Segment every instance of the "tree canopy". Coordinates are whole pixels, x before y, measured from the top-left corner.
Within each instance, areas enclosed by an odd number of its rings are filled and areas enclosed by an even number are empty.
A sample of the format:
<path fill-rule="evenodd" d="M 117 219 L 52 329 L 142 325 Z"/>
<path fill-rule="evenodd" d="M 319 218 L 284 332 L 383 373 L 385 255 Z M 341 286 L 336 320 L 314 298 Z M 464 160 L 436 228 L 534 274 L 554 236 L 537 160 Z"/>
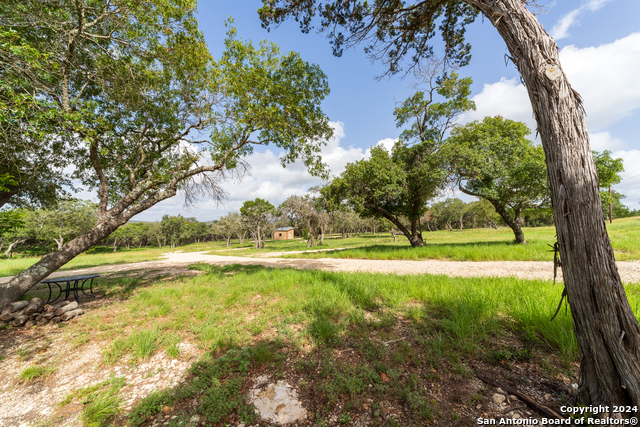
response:
<path fill-rule="evenodd" d="M 264 230 L 260 229 L 265 227 L 266 223 L 270 221 L 275 213 L 275 207 L 269 202 L 259 198 L 257 198 L 251 201 L 245 201 L 240 209 L 240 215 L 244 218 L 249 229 L 253 232 L 256 246 L 256 249 L 262 247 L 262 234 Z"/>
<path fill-rule="evenodd" d="M 526 138 L 531 132 L 525 124 L 497 116 L 484 118 L 482 122 L 475 121 L 453 129 L 447 142 L 451 157 L 451 166 L 456 176 L 459 188 L 463 193 L 485 199 L 493 205 L 496 211 L 512 229 L 517 243 L 526 243 L 521 227 L 523 223 L 522 216 L 523 211 L 530 208 L 538 207 L 547 202 L 546 183 L 546 169 L 543 149 Z"/>
<path fill-rule="evenodd" d="M 371 158 L 348 164 L 343 174 L 331 184 L 335 199 L 348 201 L 349 206 L 363 217 L 387 218 L 407 237 L 413 246 L 422 246 L 424 242 L 419 226 L 421 217 L 425 214 L 428 200 L 433 198 L 444 185 L 449 176 L 448 153 L 442 149 L 446 132 L 454 126 L 455 119 L 464 112 L 475 108 L 473 101 L 469 101 L 471 78 L 458 79 L 456 72 L 439 77 L 433 69 L 427 76 L 426 89 L 417 92 L 399 105 L 394 111 L 397 127 L 408 125 L 390 152 L 380 146 L 371 147 Z M 443 98 L 442 102 L 435 102 L 438 97 Z"/>
<path fill-rule="evenodd" d="M 148 0 L 138 1 L 84 0 L 68 3 L 11 0 L 2 4 L 2 29 L 16 34 L 4 44 L 0 57 L 12 89 L 9 99 L 15 101 L 24 88 L 28 114 L 43 110 L 49 121 L 35 121 L 33 126 L 42 130 L 53 124 L 74 168 L 72 177 L 81 181 L 83 187 L 98 190 L 97 221 L 89 232 L 61 248 L 61 252 L 45 258 L 32 267 L 45 275 L 104 238 L 135 215 L 182 191 L 188 204 L 205 194 L 218 201 L 223 195 L 219 184 L 224 178 L 241 175 L 247 167 L 243 159 L 252 152 L 252 146 L 274 144 L 284 150 L 283 165 L 301 158 L 312 174 L 323 175 L 327 173 L 318 153 L 332 130 L 320 107 L 321 101 L 329 92 L 326 76 L 318 66 L 304 62 L 298 53 L 282 53 L 275 44 L 264 42 L 257 46 L 239 38 L 230 23 L 223 54 L 217 61 L 211 57 L 195 19 L 196 2 L 192 0 Z M 14 278 L 9 287 L 20 286 L 24 290 L 6 293 L 13 298 L 41 279 L 26 271 Z M 31 60 L 17 61 L 15 52 L 28 51 Z"/>

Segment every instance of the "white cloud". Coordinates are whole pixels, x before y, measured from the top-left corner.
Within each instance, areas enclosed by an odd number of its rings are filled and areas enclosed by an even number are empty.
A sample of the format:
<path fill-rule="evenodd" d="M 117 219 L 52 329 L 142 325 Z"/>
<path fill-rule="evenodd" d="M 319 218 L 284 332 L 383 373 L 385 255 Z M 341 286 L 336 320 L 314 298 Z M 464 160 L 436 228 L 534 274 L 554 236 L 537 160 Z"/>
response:
<path fill-rule="evenodd" d="M 589 135 L 592 150 L 601 151 L 608 150 L 612 151 L 621 150 L 624 146 L 624 141 L 621 139 L 613 136 L 608 132 L 591 132 Z"/>
<path fill-rule="evenodd" d="M 631 150 L 620 150 L 612 152 L 612 157 L 617 158 L 622 158 L 625 170 L 621 175 L 622 178 L 622 182 L 614 187 L 617 191 L 627 196 L 622 202 L 622 203 L 632 209 L 640 209 L 640 150 L 636 149 Z"/>
<path fill-rule="evenodd" d="M 227 193 L 227 198 L 224 203 L 218 206 L 212 201 L 200 201 L 188 212 L 184 212 L 183 204 L 184 198 L 178 195 L 159 204 L 135 217 L 136 220 L 150 221 L 159 219 L 163 214 L 193 216 L 202 221 L 219 218 L 229 212 L 237 211 L 246 200 L 252 200 L 258 197 L 267 200 L 276 206 L 293 194 L 304 194 L 311 187 L 322 183 L 321 179 L 311 176 L 302 162 L 296 162 L 283 168 L 279 161 L 279 153 L 267 148 L 264 152 L 255 152 L 246 159 L 251 168 L 250 175 L 245 176 L 241 182 L 226 182 L 221 185 Z M 369 150 L 352 147 L 344 147 L 340 144 L 346 135 L 343 122 L 330 122 L 335 131 L 333 136 L 322 150 L 322 159 L 329 167 L 332 175 L 337 176 L 343 171 L 347 163 L 358 161 L 366 157 Z M 377 143 L 388 148 L 395 143 L 395 139 L 385 138 Z"/>
<path fill-rule="evenodd" d="M 572 45 L 562 49 L 560 55 L 563 68 L 573 88 L 579 92 L 583 98 L 587 116 L 587 124 L 592 131 L 602 129 L 618 120 L 628 116 L 636 109 L 640 108 L 640 79 L 637 71 L 640 67 L 640 33 L 634 33 L 612 43 L 604 44 L 596 47 L 578 48 Z"/>
<path fill-rule="evenodd" d="M 623 141 L 602 130 L 619 120 L 630 115 L 640 107 L 640 79 L 637 71 L 640 67 L 640 33 L 634 33 L 612 43 L 600 45 L 596 47 L 578 48 L 574 46 L 567 46 L 559 53 L 563 68 L 572 87 L 581 94 L 587 114 L 586 119 L 594 147 L 610 147 L 607 149 L 620 149 L 623 145 Z M 526 88 L 516 79 L 502 79 L 498 82 L 484 85 L 482 91 L 473 98 L 477 106 L 477 111 L 466 114 L 460 122 L 464 123 L 474 120 L 481 120 L 486 116 L 500 115 L 507 118 L 525 122 L 535 134 L 536 126 Z"/>
<path fill-rule="evenodd" d="M 569 29 L 575 24 L 579 23 L 579 19 L 584 13 L 597 11 L 605 5 L 612 0 L 590 0 L 588 2 L 564 15 L 554 26 L 551 31 L 551 35 L 556 41 L 569 36 Z"/>
<path fill-rule="evenodd" d="M 460 122 L 465 123 L 475 120 L 481 121 L 485 116 L 494 116 L 498 115 L 512 120 L 525 122 L 533 131 L 536 126 L 527 92 L 523 85 L 516 79 L 509 79 L 502 78 L 499 82 L 491 84 L 485 84 L 482 91 L 477 95 L 472 98 L 476 104 L 478 110 L 466 113 Z"/>

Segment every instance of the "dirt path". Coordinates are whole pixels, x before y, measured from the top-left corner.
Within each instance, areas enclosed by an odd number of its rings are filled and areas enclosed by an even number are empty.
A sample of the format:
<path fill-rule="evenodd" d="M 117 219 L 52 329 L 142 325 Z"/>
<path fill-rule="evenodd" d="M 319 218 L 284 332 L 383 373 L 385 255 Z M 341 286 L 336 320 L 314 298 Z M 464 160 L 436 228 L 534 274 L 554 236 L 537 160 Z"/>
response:
<path fill-rule="evenodd" d="M 373 260 L 328 258 L 316 259 L 252 258 L 247 257 L 210 255 L 206 252 L 192 252 L 188 253 L 176 252 L 163 255 L 167 259 L 156 261 L 110 265 L 74 270 L 61 271 L 51 274 L 51 278 L 85 274 L 98 274 L 145 269 L 163 269 L 203 262 L 218 265 L 238 264 L 253 265 L 261 265 L 270 267 L 308 269 L 318 269 L 331 271 L 406 274 L 425 274 L 446 275 L 456 277 L 515 277 L 523 279 L 553 279 L 553 263 L 542 261 L 453 261 L 431 260 L 416 261 L 398 260 Z M 640 261 L 617 262 L 620 275 L 624 283 L 640 283 Z M 11 277 L 0 278 L 0 284 L 8 282 Z"/>

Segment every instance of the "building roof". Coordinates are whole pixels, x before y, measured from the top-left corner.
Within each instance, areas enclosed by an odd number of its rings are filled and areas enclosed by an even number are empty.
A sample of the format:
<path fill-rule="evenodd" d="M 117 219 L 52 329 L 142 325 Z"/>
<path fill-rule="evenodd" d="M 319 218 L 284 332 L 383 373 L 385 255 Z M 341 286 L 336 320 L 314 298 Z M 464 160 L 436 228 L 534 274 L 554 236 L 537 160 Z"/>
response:
<path fill-rule="evenodd" d="M 274 230 L 276 231 L 283 231 L 294 230 L 294 227 L 282 227 L 284 228 L 278 228 Z"/>

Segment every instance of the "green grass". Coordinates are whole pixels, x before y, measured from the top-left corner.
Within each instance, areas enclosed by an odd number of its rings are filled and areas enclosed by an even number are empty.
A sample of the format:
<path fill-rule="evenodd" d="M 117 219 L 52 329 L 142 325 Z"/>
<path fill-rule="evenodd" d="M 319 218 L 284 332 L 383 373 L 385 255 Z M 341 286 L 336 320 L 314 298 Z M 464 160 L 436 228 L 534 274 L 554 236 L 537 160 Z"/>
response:
<path fill-rule="evenodd" d="M 97 341 L 108 341 L 103 357 L 106 363 L 120 363 L 126 354 L 132 362 L 146 358 L 163 348 L 169 353 L 178 349 L 178 343 L 185 339 L 207 350 L 207 356 L 192 367 L 191 374 L 182 386 L 155 393 L 142 401 L 127 418 L 130 425 L 141 425 L 159 414 L 164 406 L 182 408 L 198 397 L 197 412 L 206 423 L 223 423 L 232 412 L 249 426 L 256 417 L 240 392 L 251 369 L 272 373 L 277 378 L 282 378 L 285 358 L 310 348 L 312 352 L 305 358 L 294 362 L 305 385 L 326 398 L 326 408 L 360 399 L 365 395 L 376 401 L 392 399 L 407 408 L 418 422 L 449 416 L 447 410 L 431 400 L 422 391 L 426 382 L 438 382 L 441 375 L 454 375 L 463 379 L 472 376 L 469 360 L 480 359 L 502 367 L 526 360 L 537 363 L 550 375 L 559 371 L 566 374 L 579 357 L 571 319 L 563 310 L 553 322 L 549 321 L 560 298 L 562 287 L 549 281 L 534 281 L 511 278 L 456 278 L 426 275 L 406 276 L 267 268 L 260 266 L 231 265 L 222 267 L 201 264 L 190 267 L 203 271 L 200 276 L 130 286 L 111 306 L 91 311 L 76 322 L 76 334 L 88 333 Z M 346 350 L 360 354 L 363 362 L 355 364 L 335 359 L 334 352 Z M 625 287 L 632 307 L 637 311 L 640 301 L 640 285 L 629 284 Z M 100 406 L 118 408 L 113 394 L 98 401 Z M 412 377 L 413 367 L 419 366 L 434 373 L 420 378 Z M 193 413 L 178 413 L 178 419 L 189 420 Z M 313 417 L 320 423 L 327 409 Z M 390 379 L 381 383 L 381 372 Z"/>
<path fill-rule="evenodd" d="M 284 258 L 338 258 L 398 260 L 438 259 L 460 261 L 497 261 L 501 260 L 520 261 L 553 261 L 553 253 L 548 245 L 552 245 L 556 240 L 554 227 L 523 228 L 528 243 L 524 245 L 514 243 L 513 233 L 509 228 L 464 230 L 460 231 L 440 231 L 423 233 L 426 245 L 419 248 L 411 248 L 406 238 L 398 235 L 398 242 L 394 244 L 392 239 L 386 238 L 376 244 L 371 238 L 368 245 L 352 249 L 301 254 L 285 255 Z M 640 260 L 640 217 L 616 220 L 611 224 L 607 224 L 609 234 L 617 261 Z"/>
<path fill-rule="evenodd" d="M 167 246 L 161 249 L 156 247 L 148 248 L 133 248 L 129 250 L 120 247 L 114 254 L 111 250 L 105 252 L 99 251 L 80 254 L 68 263 L 63 266 L 60 270 L 69 270 L 96 267 L 97 266 L 140 262 L 158 260 L 160 256 L 165 253 L 174 251 Z M 0 259 L 0 277 L 15 275 L 37 262 L 41 257 L 19 257 L 15 254 L 13 259 Z M 226 248 L 225 242 L 205 242 L 176 247 L 176 251 L 204 251 L 216 248 Z"/>
<path fill-rule="evenodd" d="M 398 241 L 394 242 L 389 233 L 381 233 L 374 235 L 363 235 L 342 239 L 335 236 L 325 238 L 324 245 L 311 248 L 306 248 L 306 241 L 298 238 L 290 241 L 266 241 L 264 249 L 254 249 L 252 241 L 245 241 L 242 245 L 236 243 L 227 248 L 225 242 L 208 242 L 181 246 L 175 249 L 187 252 L 209 250 L 212 255 L 239 256 L 254 256 L 271 252 L 282 252 L 285 258 L 321 258 L 396 259 L 414 260 L 427 259 L 441 259 L 462 261 L 529 260 L 549 261 L 554 258 L 548 247 L 556 241 L 554 227 L 523 228 L 528 244 L 519 246 L 514 243 L 513 232 L 508 228 L 502 227 L 497 230 L 491 229 L 470 229 L 459 231 L 446 231 L 424 232 L 426 247 L 412 249 L 404 236 L 397 236 Z M 166 248 L 119 249 L 115 252 L 81 254 L 65 265 L 61 270 L 69 270 L 106 265 L 158 260 L 161 254 L 172 251 Z M 610 237 L 617 261 L 640 260 L 640 217 L 614 220 L 613 224 L 607 224 Z M 7 259 L 0 261 L 0 277 L 15 275 L 40 260 L 36 257 Z M 288 251 L 347 248 L 343 250 L 286 255 Z"/>
<path fill-rule="evenodd" d="M 323 346 L 341 346 L 345 332 L 351 325 L 366 324 L 375 329 L 385 330 L 393 327 L 400 313 L 419 322 L 423 322 L 436 332 L 433 339 L 455 343 L 459 351 L 470 355 L 493 334 L 507 328 L 537 340 L 560 354 L 567 360 L 576 360 L 578 353 L 570 316 L 564 315 L 564 309 L 553 322 L 549 321 L 560 299 L 562 287 L 549 281 L 534 281 L 511 278 L 454 278 L 443 276 L 398 276 L 379 274 L 302 271 L 290 269 L 269 269 L 259 266 L 224 266 L 195 265 L 191 267 L 206 271 L 202 276 L 168 282 L 160 282 L 135 291 L 129 299 L 117 304 L 118 316 L 91 312 L 80 320 L 78 327 L 98 339 L 104 338 L 111 341 L 104 354 L 105 363 L 113 364 L 129 353 L 135 361 L 147 358 L 160 348 L 175 351 L 180 337 L 189 336 L 205 348 L 213 350 L 251 343 L 255 332 L 276 328 L 279 336 L 290 339 L 289 332 L 301 343 L 319 343 Z M 632 307 L 637 311 L 640 300 L 640 285 L 627 285 L 626 290 Z M 379 311 L 377 319 L 365 320 L 365 313 L 372 310 Z M 299 335 L 291 333 L 291 325 L 305 325 Z"/>
<path fill-rule="evenodd" d="M 80 393 L 78 397 L 84 397 L 83 404 L 85 404 L 81 417 L 83 425 L 93 427 L 104 427 L 110 425 L 110 421 L 121 411 L 121 406 L 122 400 L 118 393 L 121 388 L 125 386 L 125 379 L 121 377 L 113 377 L 109 380 L 101 383 L 101 388 L 96 392 L 90 392 L 86 389 L 84 393 Z"/>
<path fill-rule="evenodd" d="M 23 381 L 29 382 L 44 378 L 50 375 L 55 372 L 55 368 L 48 366 L 34 365 L 27 368 L 21 372 L 20 377 Z"/>

